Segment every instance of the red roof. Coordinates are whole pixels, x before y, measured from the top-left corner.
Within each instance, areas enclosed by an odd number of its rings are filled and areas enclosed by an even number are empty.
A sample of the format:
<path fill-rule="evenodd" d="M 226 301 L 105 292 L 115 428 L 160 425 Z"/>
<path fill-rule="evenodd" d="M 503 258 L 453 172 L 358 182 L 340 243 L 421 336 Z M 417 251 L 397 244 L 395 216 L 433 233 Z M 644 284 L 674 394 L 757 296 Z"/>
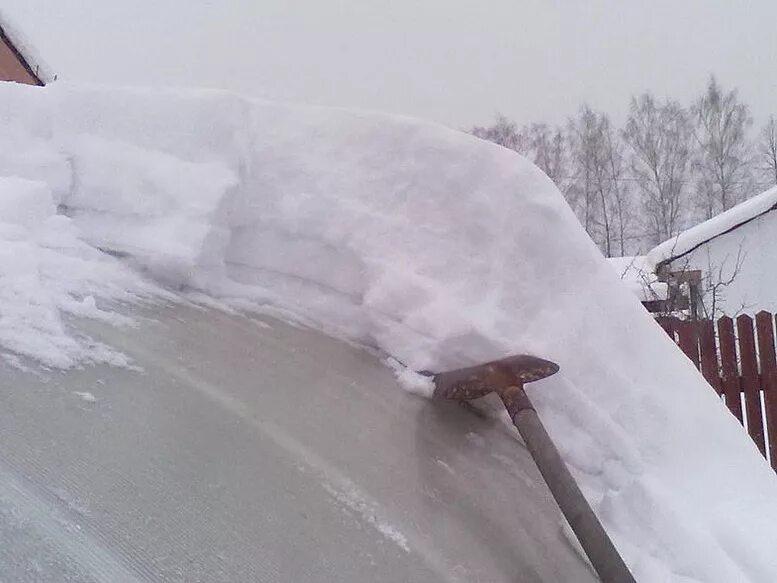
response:
<path fill-rule="evenodd" d="M 0 81 L 10 81 L 41 86 L 45 84 L 45 74 L 41 71 L 39 66 L 31 56 L 31 51 L 21 38 L 4 19 L 0 17 Z"/>

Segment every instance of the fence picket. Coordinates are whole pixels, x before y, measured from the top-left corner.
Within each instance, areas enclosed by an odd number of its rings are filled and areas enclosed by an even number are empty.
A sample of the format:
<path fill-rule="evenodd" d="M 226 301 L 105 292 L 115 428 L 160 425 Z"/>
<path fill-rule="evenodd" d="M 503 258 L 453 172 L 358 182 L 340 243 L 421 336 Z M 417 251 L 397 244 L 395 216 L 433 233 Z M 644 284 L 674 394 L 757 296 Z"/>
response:
<path fill-rule="evenodd" d="M 698 340 L 696 323 L 691 321 L 680 321 L 678 327 L 678 342 L 681 349 L 694 364 L 697 369 L 700 368 L 700 363 L 698 345 Z"/>
<path fill-rule="evenodd" d="M 726 404 L 730 410 L 742 424 L 743 421 L 740 394 L 739 378 L 738 374 L 733 321 L 730 317 L 724 316 L 718 320 L 718 328 L 720 347 L 722 378 L 722 386 L 725 397 Z"/>
<path fill-rule="evenodd" d="M 754 318 L 748 315 L 741 315 L 736 318 L 736 330 L 732 318 L 724 316 L 716 322 L 708 320 L 685 321 L 669 316 L 656 318 L 657 322 L 701 372 L 710 385 L 724 400 L 731 413 L 742 423 L 758 448 L 777 471 L 777 315 L 762 310 Z"/>
<path fill-rule="evenodd" d="M 699 341 L 701 370 L 703 375 L 708 382 L 719 395 L 722 394 L 721 382 L 715 338 L 714 323 L 710 320 L 704 320 L 699 322 Z"/>
<path fill-rule="evenodd" d="M 772 326 L 772 315 L 762 310 L 756 316 L 756 323 L 762 384 L 764 395 L 765 414 L 768 438 L 768 446 L 772 468 L 777 469 L 777 359 L 775 355 L 774 333 Z"/>
<path fill-rule="evenodd" d="M 741 382 L 744 395 L 748 432 L 760 451 L 765 455 L 765 445 L 760 394 L 760 383 L 753 330 L 753 319 L 747 315 L 741 315 L 736 318 L 742 376 Z"/>

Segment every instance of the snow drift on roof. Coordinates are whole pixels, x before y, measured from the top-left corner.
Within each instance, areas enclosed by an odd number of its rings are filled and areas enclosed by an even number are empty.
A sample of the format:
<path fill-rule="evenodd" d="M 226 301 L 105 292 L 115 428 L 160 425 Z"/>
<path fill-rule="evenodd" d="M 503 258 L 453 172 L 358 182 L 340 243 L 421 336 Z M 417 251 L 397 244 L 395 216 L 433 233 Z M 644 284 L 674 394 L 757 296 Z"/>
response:
<path fill-rule="evenodd" d="M 376 346 L 412 368 L 439 370 L 524 351 L 559 362 L 560 373 L 528 388 L 540 414 L 586 494 L 640 581 L 775 581 L 777 568 L 773 542 L 777 537 L 777 479 L 748 436 L 695 369 L 622 284 L 586 234 L 552 182 L 522 156 L 462 133 L 412 119 L 371 113 L 278 104 L 216 92 L 186 92 L 73 87 L 59 83 L 43 89 L 0 83 L 0 173 L 42 182 L 83 240 L 116 253 L 174 287 L 195 288 L 247 308 L 282 310 L 338 336 Z M 79 293 L 108 281 L 118 286 L 122 275 L 103 274 Z M 0 303 L 0 316 L 22 301 L 13 297 Z M 55 282 L 70 276 L 66 269 L 46 276 Z M 9 211 L 9 222 L 21 220 Z"/>
<path fill-rule="evenodd" d="M 739 204 L 725 212 L 697 225 L 662 243 L 648 253 L 647 260 L 654 268 L 663 263 L 685 255 L 700 245 L 741 225 L 771 210 L 777 203 L 777 186 Z"/>
<path fill-rule="evenodd" d="M 5 12 L 0 11 L 0 29 L 23 58 L 34 74 L 42 83 L 46 84 L 55 80 L 55 76 L 52 71 L 46 63 L 40 56 L 34 46 L 26 36 L 16 27 L 12 23 Z"/>

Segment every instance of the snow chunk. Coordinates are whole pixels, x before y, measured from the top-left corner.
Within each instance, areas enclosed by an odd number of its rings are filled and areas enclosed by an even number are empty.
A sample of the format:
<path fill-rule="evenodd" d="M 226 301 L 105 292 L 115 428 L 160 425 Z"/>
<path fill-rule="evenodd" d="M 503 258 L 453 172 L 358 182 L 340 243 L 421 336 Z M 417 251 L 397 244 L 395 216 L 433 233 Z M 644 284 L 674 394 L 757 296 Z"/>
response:
<path fill-rule="evenodd" d="M 407 391 L 428 398 L 432 398 L 435 386 L 432 376 L 427 375 L 422 375 L 403 365 L 395 359 L 390 357 L 385 359 L 385 363 L 393 370 L 399 384 Z"/>
<path fill-rule="evenodd" d="M 75 391 L 73 394 L 78 397 L 82 400 L 89 403 L 97 403 L 97 398 L 90 392 L 83 392 Z"/>
<path fill-rule="evenodd" d="M 134 301 L 154 294 L 155 287 L 142 281 L 125 267 L 79 240 L 77 232 L 68 218 L 57 215 L 52 194 L 46 183 L 19 178 L 0 176 L 0 346 L 16 354 L 32 358 L 49 367 L 68 368 L 82 361 L 105 362 L 124 366 L 128 364 L 126 358 L 107 347 L 70 331 L 63 318 L 63 313 L 107 320 L 118 324 L 127 323 L 127 318 L 98 307 L 95 296 L 105 300 Z"/>

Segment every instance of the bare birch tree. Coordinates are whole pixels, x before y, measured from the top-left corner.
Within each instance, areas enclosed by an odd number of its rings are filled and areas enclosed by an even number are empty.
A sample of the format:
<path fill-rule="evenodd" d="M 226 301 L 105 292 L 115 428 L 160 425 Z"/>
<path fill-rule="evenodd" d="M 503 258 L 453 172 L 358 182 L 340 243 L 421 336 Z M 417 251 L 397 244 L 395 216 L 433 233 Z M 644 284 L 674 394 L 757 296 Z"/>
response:
<path fill-rule="evenodd" d="M 657 244 L 679 233 L 686 206 L 685 184 L 688 178 L 690 164 L 693 130 L 687 111 L 676 102 L 670 101 L 658 104 L 652 94 L 646 93 L 633 99 L 623 134 L 624 141 L 630 146 L 631 152 L 630 160 L 634 181 L 641 195 L 644 220 L 651 243 Z"/>
<path fill-rule="evenodd" d="M 562 127 L 553 128 L 544 123 L 535 123 L 528 127 L 527 133 L 529 140 L 530 155 L 534 163 L 558 186 L 561 191 L 565 192 L 569 176 L 569 158 L 567 148 L 567 140 Z"/>
<path fill-rule="evenodd" d="M 773 185 L 777 185 L 777 119 L 772 115 L 762 129 L 760 135 L 760 139 L 758 145 L 757 156 L 759 163 L 759 167 L 767 183 Z"/>
<path fill-rule="evenodd" d="M 589 106 L 583 106 L 576 117 L 569 121 L 568 130 L 571 164 L 574 174 L 574 179 L 570 187 L 571 198 L 577 201 L 577 212 L 588 233 L 601 248 L 606 257 L 625 253 L 630 210 L 628 205 L 627 192 L 623 183 L 623 160 L 618 136 L 606 114 L 594 112 Z"/>
<path fill-rule="evenodd" d="M 635 223 L 634 219 L 631 189 L 629 187 L 629 181 L 623 180 L 626 165 L 623 153 L 624 149 L 622 140 L 617 132 L 612 127 L 608 120 L 603 136 L 605 156 L 611 180 L 610 197 L 614 207 L 616 233 L 620 256 L 626 256 L 628 242 L 635 239 L 633 232 Z"/>
<path fill-rule="evenodd" d="M 509 149 L 516 151 L 522 154 L 527 154 L 529 147 L 529 141 L 525 131 L 521 128 L 513 121 L 501 114 L 497 114 L 495 123 L 489 126 L 476 126 L 470 129 L 470 133 L 482 139 L 490 141 Z"/>
<path fill-rule="evenodd" d="M 543 123 L 536 123 L 519 128 L 516 123 L 502 115 L 498 115 L 493 125 L 484 127 L 473 127 L 469 132 L 476 136 L 491 141 L 515 151 L 529 158 L 552 180 L 574 208 L 576 202 L 570 199 L 570 165 L 567 139 L 563 127 L 553 127 Z"/>
<path fill-rule="evenodd" d="M 694 165 L 697 173 L 696 189 L 697 203 L 703 214 L 703 218 L 707 219 L 734 206 L 752 194 L 752 177 L 750 171 L 751 153 L 746 134 L 753 122 L 747 106 L 739 101 L 736 89 L 726 92 L 718 85 L 715 78 L 711 77 L 704 94 L 697 99 L 691 109 L 695 124 L 695 134 L 698 151 Z"/>
<path fill-rule="evenodd" d="M 573 197 L 577 202 L 575 210 L 586 231 L 596 243 L 603 247 L 605 254 L 607 243 L 603 243 L 598 231 L 599 223 L 607 224 L 606 220 L 600 222 L 599 217 L 600 205 L 597 197 L 596 180 L 596 169 L 598 164 L 597 149 L 597 119 L 593 111 L 585 105 L 575 118 L 570 119 L 568 126 L 568 132 L 574 181 L 571 189 Z"/>

